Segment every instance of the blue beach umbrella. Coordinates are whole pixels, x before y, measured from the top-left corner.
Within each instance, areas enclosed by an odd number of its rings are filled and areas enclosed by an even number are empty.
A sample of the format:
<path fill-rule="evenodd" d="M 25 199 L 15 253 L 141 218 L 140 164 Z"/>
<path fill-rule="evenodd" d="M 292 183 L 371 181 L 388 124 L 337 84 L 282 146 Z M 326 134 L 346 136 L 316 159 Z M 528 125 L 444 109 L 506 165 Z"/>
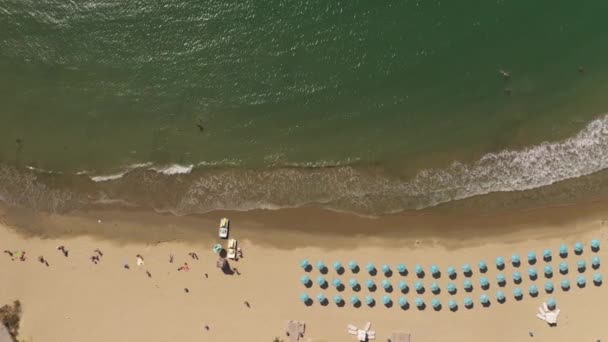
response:
<path fill-rule="evenodd" d="M 472 272 L 471 268 L 469 264 L 463 264 L 461 268 L 463 273 L 466 275 L 466 274 L 470 274 Z"/>
<path fill-rule="evenodd" d="M 321 294 L 318 294 L 316 297 L 319 303 L 323 303 L 327 300 L 326 299 L 325 295 Z"/>
<path fill-rule="evenodd" d="M 583 272 L 586 268 L 586 262 L 582 259 L 577 262 L 577 269 L 580 271 L 578 272 Z"/>
<path fill-rule="evenodd" d="M 535 268 L 530 268 L 528 271 L 528 272 L 530 279 L 534 279 L 538 276 L 537 271 Z"/>
<path fill-rule="evenodd" d="M 575 253 L 575 254 L 579 255 L 583 253 L 584 247 L 582 243 L 578 242 L 576 243 L 575 244 L 573 249 Z"/>
<path fill-rule="evenodd" d="M 431 300 L 431 304 L 434 309 L 439 309 L 441 306 L 441 304 L 439 300 L 435 298 L 434 298 Z"/>
<path fill-rule="evenodd" d="M 559 265 L 559 272 L 562 274 L 567 274 L 568 272 L 568 267 L 567 263 L 563 262 L 562 261 Z"/>
<path fill-rule="evenodd" d="M 567 290 L 570 288 L 570 283 L 568 279 L 563 279 L 560 283 L 560 284 L 562 288 L 562 289 Z"/>
<path fill-rule="evenodd" d="M 469 308 L 473 306 L 473 300 L 469 297 L 465 297 L 463 301 L 463 303 L 465 307 Z"/>
<path fill-rule="evenodd" d="M 303 285 L 307 286 L 311 283 L 311 279 L 308 276 L 304 275 L 303 275 L 300 280 Z"/>
<path fill-rule="evenodd" d="M 497 291 L 496 295 L 496 299 L 500 302 L 506 301 L 504 300 L 506 299 L 503 291 Z"/>
<path fill-rule="evenodd" d="M 340 272 L 343 268 L 342 264 L 340 262 L 336 261 L 335 263 L 334 261 L 333 267 L 335 271 Z"/>
<path fill-rule="evenodd" d="M 342 283 L 339 278 L 338 280 L 337 278 L 332 281 L 332 285 L 337 288 L 342 286 Z"/>
<path fill-rule="evenodd" d="M 409 288 L 406 282 L 404 281 L 400 281 L 399 284 L 399 289 L 403 292 L 407 291 Z"/>
<path fill-rule="evenodd" d="M 489 282 L 487 278 L 485 277 L 481 277 L 479 281 L 481 287 L 484 288 L 488 287 L 489 286 Z"/>
<path fill-rule="evenodd" d="M 390 282 L 386 279 L 385 278 L 382 282 L 382 287 L 386 290 L 390 289 L 391 287 L 391 286 Z"/>
<path fill-rule="evenodd" d="M 592 268 L 596 269 L 599 268 L 600 264 L 600 258 L 598 256 L 594 256 L 592 259 L 591 265 L 592 263 Z"/>
<path fill-rule="evenodd" d="M 511 257 L 511 261 L 514 266 L 520 265 L 521 261 L 519 254 L 513 254 Z"/>
<path fill-rule="evenodd" d="M 360 303 L 360 302 L 359 298 L 355 295 L 354 294 L 351 298 L 351 303 L 354 305 L 356 305 Z"/>
<path fill-rule="evenodd" d="M 215 253 L 220 253 L 223 249 L 223 247 L 219 244 L 215 244 L 213 247 L 214 254 Z"/>
<path fill-rule="evenodd" d="M 551 250 L 547 249 L 546 248 L 543 252 L 543 259 L 546 261 L 550 261 L 552 259 L 552 255 Z"/>
<path fill-rule="evenodd" d="M 392 302 L 391 298 L 389 296 L 385 295 L 384 295 L 382 299 L 384 305 L 390 305 Z"/>
<path fill-rule="evenodd" d="M 425 306 L 424 302 L 422 298 L 417 297 L 416 299 L 415 297 L 415 303 L 418 308 L 421 308 Z"/>
<path fill-rule="evenodd" d="M 320 276 L 317 279 L 317 284 L 322 287 L 323 285 L 324 287 L 327 283 L 326 279 L 324 277 Z"/>
<path fill-rule="evenodd" d="M 530 285 L 529 290 L 528 288 L 529 294 L 533 296 L 538 294 L 538 287 L 535 285 Z"/>
<path fill-rule="evenodd" d="M 446 287 L 446 288 L 448 292 L 448 293 L 452 294 L 456 293 L 457 289 L 455 285 L 456 284 L 450 283 L 448 283 Z"/>
<path fill-rule="evenodd" d="M 551 266 L 550 265 L 546 265 L 544 268 L 544 273 L 546 277 L 551 277 L 553 274 L 553 270 Z"/>
<path fill-rule="evenodd" d="M 480 272 L 482 272 L 482 273 L 487 271 L 487 265 L 485 261 L 480 261 L 478 264 L 478 269 L 479 267 Z"/>
<path fill-rule="evenodd" d="M 415 284 L 415 288 L 416 292 L 418 292 L 419 293 L 424 291 L 424 287 L 422 283 L 423 282 L 417 281 Z"/>
<path fill-rule="evenodd" d="M 396 267 L 397 272 L 401 274 L 406 273 L 407 269 L 405 265 L 403 264 L 398 264 Z"/>
<path fill-rule="evenodd" d="M 369 306 L 373 305 L 375 302 L 374 298 L 371 296 L 369 295 L 365 297 L 366 304 Z"/>
<path fill-rule="evenodd" d="M 467 291 L 471 291 L 473 286 L 471 280 L 467 279 L 463 282 L 463 288 Z"/>
<path fill-rule="evenodd" d="M 374 280 L 369 279 L 367 280 L 366 281 L 366 287 L 369 289 L 373 289 L 375 286 L 374 282 L 372 281 Z"/>
<path fill-rule="evenodd" d="M 591 242 L 591 250 L 595 252 L 599 250 L 600 246 L 600 240 L 596 239 L 593 239 Z"/>
<path fill-rule="evenodd" d="M 373 263 L 368 263 L 366 266 L 367 271 L 371 274 L 375 272 L 376 270 L 376 269 Z"/>
<path fill-rule="evenodd" d="M 307 303 L 311 300 L 308 294 L 302 293 L 300 296 L 300 300 L 305 303 Z"/>
<path fill-rule="evenodd" d="M 556 302 L 554 298 L 549 298 L 546 303 L 547 303 L 547 305 L 550 310 L 554 310 L 556 307 Z"/>
<path fill-rule="evenodd" d="M 439 267 L 435 265 L 433 265 L 430 267 L 430 271 L 433 276 L 436 277 L 440 274 Z"/>
<path fill-rule="evenodd" d="M 529 253 L 528 251 L 528 262 L 531 264 L 535 263 L 537 261 L 537 257 L 535 252 L 534 251 L 530 251 Z"/>
<path fill-rule="evenodd" d="M 565 244 L 561 244 L 559 248 L 559 255 L 563 258 L 567 257 L 568 253 L 568 248 Z"/>
<path fill-rule="evenodd" d="M 310 266 L 310 264 L 308 260 L 306 259 L 302 259 L 304 260 L 301 260 L 300 264 L 301 268 L 305 270 L 309 268 Z"/>
<path fill-rule="evenodd" d="M 356 261 L 351 261 L 353 260 L 349 261 L 348 266 L 351 271 L 354 271 L 358 269 L 358 265 Z"/>
<path fill-rule="evenodd" d="M 389 266 L 385 264 L 383 265 L 382 266 L 382 272 L 386 275 L 390 274 L 391 270 Z"/>
<path fill-rule="evenodd" d="M 326 269 L 326 265 L 321 261 L 318 261 L 316 265 L 316 268 L 320 271 L 324 271 Z"/>
<path fill-rule="evenodd" d="M 435 293 L 439 292 L 440 289 L 438 284 L 434 282 L 430 285 L 431 292 Z"/>
<path fill-rule="evenodd" d="M 485 294 L 482 294 L 480 297 L 480 301 L 482 304 L 486 304 L 489 303 L 489 296 Z"/>
<path fill-rule="evenodd" d="M 522 276 L 521 278 L 521 273 L 517 271 L 513 273 L 512 277 L 514 282 L 517 283 L 521 282 Z"/>
<path fill-rule="evenodd" d="M 356 279 L 350 279 L 349 281 L 349 285 L 351 288 L 355 288 L 359 285 Z"/>
<path fill-rule="evenodd" d="M 343 302 L 343 298 L 339 295 L 335 295 L 333 298 L 334 303 L 339 304 L 341 304 Z"/>
<path fill-rule="evenodd" d="M 603 279 L 601 274 L 599 273 L 595 273 L 593 276 L 593 281 L 596 285 L 600 285 L 602 283 Z"/>
<path fill-rule="evenodd" d="M 506 283 L 506 279 L 504 275 L 501 273 L 496 276 L 497 283 L 502 286 Z"/>
<path fill-rule="evenodd" d="M 458 306 L 456 301 L 454 300 L 449 300 L 448 303 L 448 308 L 453 311 L 457 309 Z"/>
<path fill-rule="evenodd" d="M 399 300 L 399 306 L 403 308 L 407 306 L 408 304 L 408 302 L 406 298 L 402 297 L 400 297 Z"/>
<path fill-rule="evenodd" d="M 453 279 L 454 278 L 456 277 L 457 273 L 456 274 L 456 269 L 453 267 L 451 266 L 447 268 L 447 273 L 448 277 Z"/>
<path fill-rule="evenodd" d="M 519 299 L 523 297 L 523 295 L 522 290 L 518 287 L 513 290 L 513 294 L 514 298 Z"/>
<path fill-rule="evenodd" d="M 422 267 L 423 266 L 417 265 L 415 267 L 415 273 L 420 277 L 422 277 L 424 275 L 424 271 Z"/>
<path fill-rule="evenodd" d="M 584 276 L 583 275 L 579 275 L 577 278 L 577 285 L 580 287 L 582 287 L 586 285 L 586 280 Z"/>
<path fill-rule="evenodd" d="M 497 257 L 495 261 L 495 263 L 498 269 L 500 269 L 504 268 L 505 264 L 505 261 L 503 257 Z"/>
<path fill-rule="evenodd" d="M 551 292 L 554 290 L 554 286 L 552 282 L 546 282 L 544 286 L 546 292 L 550 293 Z"/>

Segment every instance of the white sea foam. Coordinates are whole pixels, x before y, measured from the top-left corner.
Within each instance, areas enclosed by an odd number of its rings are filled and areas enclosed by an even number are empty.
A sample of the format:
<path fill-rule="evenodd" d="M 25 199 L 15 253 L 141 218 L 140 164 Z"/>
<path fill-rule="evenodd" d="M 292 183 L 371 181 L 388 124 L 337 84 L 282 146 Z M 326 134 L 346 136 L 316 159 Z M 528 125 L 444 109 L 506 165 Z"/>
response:
<path fill-rule="evenodd" d="M 168 175 L 187 174 L 191 172 L 194 166 L 195 165 L 188 165 L 186 166 L 177 164 L 173 164 L 168 166 L 162 167 L 151 167 L 150 169 L 163 174 Z"/>
<path fill-rule="evenodd" d="M 90 177 L 92 181 L 97 182 L 101 182 L 114 180 L 122 178 L 128 171 L 123 171 L 125 172 L 114 173 L 116 174 L 104 175 L 94 176 Z"/>

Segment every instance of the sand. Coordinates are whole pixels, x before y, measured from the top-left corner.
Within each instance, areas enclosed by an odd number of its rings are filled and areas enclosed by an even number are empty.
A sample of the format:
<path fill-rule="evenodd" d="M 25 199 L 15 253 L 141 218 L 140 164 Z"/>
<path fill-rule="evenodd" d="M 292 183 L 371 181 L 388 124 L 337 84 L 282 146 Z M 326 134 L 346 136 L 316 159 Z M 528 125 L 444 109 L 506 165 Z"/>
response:
<path fill-rule="evenodd" d="M 0 227 L 0 250 L 27 251 L 27 261 L 11 260 L 7 254 L 0 255 L 0 304 L 21 300 L 24 312 L 20 336 L 25 341 L 269 341 L 278 336 L 287 341 L 284 332 L 287 320 L 299 320 L 308 324 L 304 341 L 355 341 L 346 331 L 347 323 L 361 326 L 370 321 L 379 341 L 385 341 L 393 331 L 410 331 L 414 341 L 592 341 L 608 339 L 608 331 L 602 319 L 608 297 L 607 285 L 593 286 L 591 275 L 599 271 L 606 277 L 603 264 L 598 271 L 588 268 L 584 273 L 589 284 L 581 290 L 575 284 L 574 262 L 584 258 L 589 265 L 592 256 L 597 255 L 608 262 L 608 229 L 603 218 L 606 213 L 601 210 L 568 221 L 565 208 L 554 208 L 552 216 L 543 211 L 518 213 L 492 231 L 482 230 L 478 223 L 499 222 L 497 217 L 458 219 L 443 236 L 429 226 L 400 232 L 395 229 L 351 236 L 343 233 L 351 224 L 360 228 L 386 220 L 407 227 L 412 221 L 402 217 L 380 219 L 360 218 L 344 214 L 324 213 L 315 219 L 305 211 L 250 213 L 216 213 L 203 217 L 176 218 L 166 215 L 109 211 L 46 216 L 4 210 Z M 377 265 L 405 263 L 410 269 L 421 263 L 428 271 L 423 281 L 427 289 L 423 295 L 398 293 L 397 283 L 402 279 L 412 287 L 417 279 L 413 273 L 404 277 L 395 272 L 389 279 L 395 288 L 389 295 L 396 302 L 390 309 L 380 303 L 385 291 L 381 288 L 370 294 L 379 302 L 375 307 L 354 308 L 348 299 L 355 293 L 362 299 L 370 293 L 366 288 L 357 293 L 347 287 L 341 294 L 347 301 L 344 307 L 319 305 L 314 297 L 323 292 L 330 299 L 339 292 L 332 287 L 322 291 L 316 283 L 320 271 L 305 272 L 298 266 L 304 257 L 314 263 L 322 259 L 330 266 L 336 259 L 346 265 L 349 260 L 356 260 L 363 266 L 370 261 Z M 232 233 L 243 249 L 244 259 L 230 262 L 241 274 L 226 275 L 214 266 L 217 257 L 210 249 L 217 242 L 215 226 L 223 214 L 233 218 Z M 534 249 L 539 255 L 545 247 L 553 249 L 556 291 L 548 296 L 542 288 L 546 280 L 542 274 L 535 283 L 542 289 L 537 299 L 528 296 L 527 252 Z M 517 269 L 509 265 L 503 272 L 507 276 L 506 303 L 498 304 L 493 296 L 498 290 L 494 260 L 499 255 L 508 260 L 512 253 L 520 253 L 522 261 L 524 300 L 513 300 L 511 274 Z M 444 288 L 448 281 L 444 270 L 449 266 L 459 266 L 468 262 L 474 269 L 472 295 L 462 291 L 463 276 L 460 272 L 455 282 L 459 293 L 451 297 Z M 565 260 L 571 267 L 570 274 L 563 276 L 557 273 L 557 249 L 562 242 L 571 246 L 578 240 L 587 245 L 582 257 L 572 254 Z M 561 310 L 558 327 L 550 327 L 535 317 L 537 307 L 549 297 L 555 298 Z M 421 311 L 412 306 L 405 311 L 396 304 L 402 295 L 412 303 L 418 295 L 428 303 L 437 297 L 445 306 L 438 313 L 429 307 Z M 364 269 L 357 275 L 348 270 L 340 276 L 331 268 L 325 277 L 330 281 L 338 277 L 346 284 L 351 277 L 361 282 L 372 278 L 378 285 L 385 277 L 381 274 L 371 277 Z M 490 290 L 481 291 L 476 263 L 484 259 L 489 265 Z M 601 238 L 604 245 L 598 253 L 592 253 L 587 246 L 592 238 Z M 430 278 L 428 266 L 438 265 L 444 274 L 438 281 Z M 300 283 L 300 276 L 308 274 L 316 282 L 309 290 Z M 478 303 L 481 293 L 488 293 L 492 304 L 485 309 Z M 438 296 L 431 294 L 427 287 L 435 281 L 444 289 Z M 97 265 L 89 259 L 97 247 L 105 254 Z M 455 298 L 461 305 L 456 313 L 447 309 L 447 300 Z M 566 292 L 559 289 L 559 280 L 569 278 L 573 288 Z M 308 293 L 314 301 L 310 307 L 299 301 L 300 293 Z M 465 309 L 461 301 L 468 295 L 476 302 L 473 309 Z M 55 249 L 62 244 L 69 250 L 68 258 Z M 144 256 L 145 265 L 136 267 L 136 254 Z M 190 272 L 176 270 L 185 261 L 190 265 Z M 274 214 L 281 218 L 271 224 L 263 220 Z M 445 224 L 447 215 L 440 219 L 428 217 L 429 221 Z M 49 263 L 48 268 L 35 259 L 42 255 Z M 188 252 L 196 252 L 200 260 L 192 260 Z M 541 260 L 536 267 L 541 271 L 546 262 Z M 306 222 L 311 225 L 311 234 L 305 232 Z M 174 254 L 175 262 L 169 263 L 169 254 Z M 288 230 L 290 224 L 301 229 Z M 131 265 L 129 270 L 123 268 L 124 263 Z"/>

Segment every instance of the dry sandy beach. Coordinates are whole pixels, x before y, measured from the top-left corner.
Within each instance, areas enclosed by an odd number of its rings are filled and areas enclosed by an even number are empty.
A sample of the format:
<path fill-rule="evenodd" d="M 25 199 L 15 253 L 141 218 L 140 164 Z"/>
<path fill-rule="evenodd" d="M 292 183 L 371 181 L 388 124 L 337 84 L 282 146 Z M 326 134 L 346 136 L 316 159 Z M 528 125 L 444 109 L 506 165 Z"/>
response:
<path fill-rule="evenodd" d="M 361 326 L 370 321 L 379 341 L 385 341 L 393 331 L 410 332 L 414 341 L 607 341 L 608 333 L 603 317 L 608 297 L 606 285 L 594 286 L 591 275 L 598 272 L 605 276 L 605 264 L 595 271 L 590 266 L 593 255 L 608 261 L 608 247 L 605 202 L 580 206 L 531 210 L 491 216 L 453 216 L 449 213 L 421 212 L 374 219 L 313 209 L 247 212 L 218 212 L 196 217 L 173 217 L 168 215 L 112 210 L 49 216 L 5 208 L 1 210 L 0 250 L 26 251 L 26 261 L 13 260 L 6 254 L 0 255 L 0 305 L 18 299 L 24 304 L 20 338 L 26 341 L 271 341 L 276 337 L 284 338 L 287 319 L 306 322 L 305 341 L 356 341 L 346 331 L 347 324 Z M 230 262 L 241 274 L 225 275 L 214 265 L 217 257 L 210 248 L 217 242 L 217 224 L 223 215 L 232 218 L 231 236 L 238 239 L 245 255 L 241 260 Z M 545 248 L 552 249 L 555 292 L 549 295 L 544 292 L 543 260 L 537 262 L 539 297 L 531 298 L 527 291 L 529 284 L 527 254 L 533 250 L 540 256 Z M 316 283 L 319 272 L 315 267 L 309 274 L 300 268 L 301 259 L 307 259 L 313 264 L 322 259 L 328 266 L 327 281 L 340 278 L 347 288 L 340 293 L 346 302 L 342 308 L 334 304 L 332 298 L 338 291 L 333 287 L 323 290 Z M 395 272 L 389 279 L 395 289 L 388 294 L 380 285 L 385 275 L 370 276 L 364 268 L 369 261 L 378 266 L 405 263 L 411 271 L 406 277 Z M 561 313 L 557 327 L 550 327 L 535 316 L 539 305 L 549 297 L 555 298 Z M 498 255 L 507 259 L 507 286 L 499 288 L 495 280 L 497 272 L 494 261 Z M 423 282 L 427 290 L 421 296 L 412 289 L 417 279 L 413 271 L 415 263 L 428 270 Z M 479 289 L 477 263 L 484 259 L 490 268 L 485 276 L 492 282 L 488 291 Z M 558 257 L 558 247 L 565 243 L 571 248 L 578 241 L 585 243 L 584 253 L 578 256 L 571 252 L 565 260 Z M 331 266 L 335 260 L 345 265 L 355 259 L 363 269 L 355 275 L 348 269 L 338 276 Z M 463 277 L 460 266 L 467 263 L 473 268 L 473 293 L 462 290 Z M 371 294 L 366 287 L 355 293 L 347 284 L 352 277 L 362 283 L 372 278 L 379 288 Z M 349 301 L 354 293 L 362 299 L 369 293 L 377 300 L 376 306 L 355 308 Z M 585 259 L 588 266 L 583 274 L 587 280 L 586 288 L 576 287 L 576 261 Z M 431 278 L 427 267 L 436 264 L 445 273 L 437 280 Z M 508 262 L 513 252 L 522 255 L 522 265 L 516 269 Z M 590 252 L 589 243 L 594 238 L 601 239 L 602 247 L 598 253 Z M 445 274 L 448 265 L 456 267 L 459 276 L 450 281 Z M 298 299 L 303 292 L 312 296 L 313 304 L 307 307 Z M 414 306 L 415 297 L 423 297 L 428 307 L 421 311 Z M 567 275 L 558 274 L 557 267 L 564 260 L 571 268 Z M 522 273 L 523 283 L 514 285 L 510 275 L 517 270 Z M 511 293 L 517 285 L 524 291 L 523 299 L 517 302 Z M 427 287 L 435 281 L 443 288 L 439 295 L 432 294 Z M 450 295 L 444 289 L 449 281 L 458 286 L 457 295 Z M 96 248 L 104 253 L 97 265 L 89 259 Z M 484 292 L 490 296 L 491 306 L 480 306 L 479 297 Z M 568 292 L 558 287 L 561 279 L 569 279 L 573 286 Z M 410 285 L 409 293 L 401 294 L 397 285 L 402 279 Z M 441 311 L 434 311 L 429 305 L 433 297 L 443 303 Z M 320 305 L 315 298 L 323 292 L 331 302 L 326 306 Z M 495 300 L 497 290 L 505 291 L 507 299 L 503 305 Z M 315 283 L 308 289 L 299 280 L 305 273 Z M 412 304 L 406 311 L 399 307 L 398 299 L 403 296 Z M 455 299 L 460 305 L 455 313 L 447 308 L 448 299 Z M 462 303 L 466 295 L 476 303 L 472 309 L 466 309 Z M 395 303 L 389 309 L 380 300 L 386 293 Z M 55 248 L 63 244 L 69 252 L 68 258 Z M 144 256 L 144 266 L 136 266 L 136 254 Z M 189 264 L 189 272 L 176 270 L 185 262 Z M 40 255 L 48 261 L 48 267 L 36 260 Z M 196 252 L 200 260 L 190 258 L 189 252 Z M 174 255 L 174 263 L 169 262 L 170 253 Z"/>

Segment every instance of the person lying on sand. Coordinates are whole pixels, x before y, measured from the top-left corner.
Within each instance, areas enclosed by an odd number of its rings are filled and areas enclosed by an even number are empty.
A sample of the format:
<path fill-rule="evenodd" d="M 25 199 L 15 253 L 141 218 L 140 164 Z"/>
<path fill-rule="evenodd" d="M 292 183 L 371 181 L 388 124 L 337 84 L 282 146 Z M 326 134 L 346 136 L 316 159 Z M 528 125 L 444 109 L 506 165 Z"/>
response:
<path fill-rule="evenodd" d="M 57 247 L 57 250 L 61 251 L 64 255 L 66 257 L 68 257 L 68 250 L 65 249 L 65 246 L 62 245 Z"/>
<path fill-rule="evenodd" d="M 99 257 L 103 257 L 103 253 L 98 249 L 96 249 L 93 251 L 99 255 Z"/>
<path fill-rule="evenodd" d="M 98 256 L 94 255 L 96 256 L 91 256 L 90 258 L 93 263 L 96 264 L 99 262 L 99 256 Z"/>
<path fill-rule="evenodd" d="M 130 266 L 126 263 L 124 263 L 123 266 L 123 268 L 128 269 L 130 269 Z"/>
<path fill-rule="evenodd" d="M 19 259 L 21 260 L 19 261 L 25 261 L 26 259 L 26 253 L 25 251 L 21 251 L 21 254 Z"/>
<path fill-rule="evenodd" d="M 191 256 L 191 258 L 195 260 L 199 260 L 199 259 L 196 253 L 192 252 L 191 253 L 190 251 L 189 256 Z"/>
<path fill-rule="evenodd" d="M 180 266 L 178 269 L 178 271 L 183 271 L 181 270 L 188 272 L 189 270 L 189 266 L 187 262 L 185 262 L 184 265 Z"/>
<path fill-rule="evenodd" d="M 144 260 L 142 256 L 139 254 L 137 254 L 137 266 L 140 266 L 144 264 Z"/>
<path fill-rule="evenodd" d="M 14 256 L 14 253 L 8 250 L 4 250 L 4 253 L 8 254 L 11 258 L 12 257 Z"/>
<path fill-rule="evenodd" d="M 174 259 L 174 255 L 171 253 L 169 258 L 169 262 L 172 263 L 173 263 Z"/>
<path fill-rule="evenodd" d="M 146 269 L 146 273 L 149 278 L 151 278 L 151 273 L 147 270 Z"/>
<path fill-rule="evenodd" d="M 237 257 L 239 258 L 243 258 L 243 252 L 241 248 L 239 246 L 237 249 Z"/>

